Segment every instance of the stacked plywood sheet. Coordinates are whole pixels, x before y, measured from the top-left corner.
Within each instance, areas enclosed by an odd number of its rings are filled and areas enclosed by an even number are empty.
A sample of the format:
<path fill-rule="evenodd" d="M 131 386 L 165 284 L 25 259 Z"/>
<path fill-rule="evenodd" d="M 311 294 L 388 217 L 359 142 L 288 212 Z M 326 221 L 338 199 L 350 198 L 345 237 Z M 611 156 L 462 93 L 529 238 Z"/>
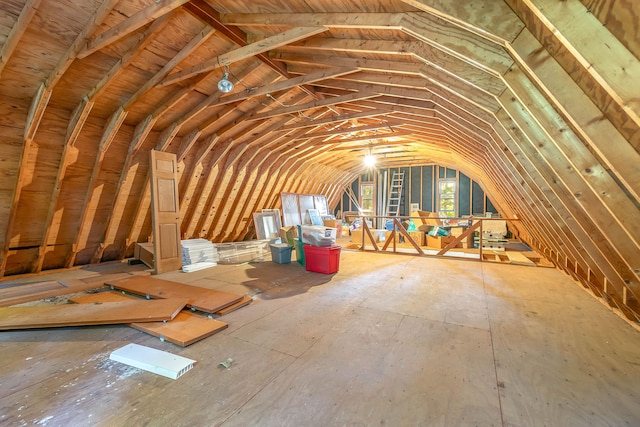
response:
<path fill-rule="evenodd" d="M 214 266 L 217 264 L 218 258 L 217 250 L 213 243 L 205 239 L 198 239 L 181 240 L 182 262 L 182 270 L 186 272 L 196 271 L 202 269 Z"/>

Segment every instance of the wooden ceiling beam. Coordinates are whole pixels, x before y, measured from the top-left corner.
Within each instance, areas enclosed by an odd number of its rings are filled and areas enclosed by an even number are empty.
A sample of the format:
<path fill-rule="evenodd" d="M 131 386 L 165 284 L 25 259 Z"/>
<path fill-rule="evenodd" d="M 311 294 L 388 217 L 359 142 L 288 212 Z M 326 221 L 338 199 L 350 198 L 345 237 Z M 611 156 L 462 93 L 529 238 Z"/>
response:
<path fill-rule="evenodd" d="M 412 144 L 420 144 L 416 141 L 411 141 L 405 140 L 374 142 L 363 144 L 343 146 L 340 144 L 345 144 L 355 142 L 377 141 L 386 139 L 387 138 L 395 138 L 410 135 L 413 133 L 405 130 L 404 132 L 397 132 L 386 134 L 381 134 L 376 136 L 357 138 L 352 138 L 335 141 L 334 140 L 322 142 L 321 145 L 337 145 L 331 148 L 332 151 L 345 151 L 354 150 L 352 151 L 381 148 L 393 145 L 400 145 L 409 146 Z"/>
<path fill-rule="evenodd" d="M 402 123 L 398 121 L 385 121 L 380 123 L 370 125 L 354 126 L 347 128 L 339 128 L 332 130 L 323 132 L 309 133 L 303 135 L 294 139 L 297 140 L 301 140 L 315 138 L 322 138 L 330 136 L 346 134 L 351 133 L 356 133 L 365 131 L 369 131 L 381 129 L 388 129 L 392 130 L 392 126 L 397 126 Z"/>
<path fill-rule="evenodd" d="M 623 45 L 578 1 L 564 2 L 556 2 L 545 0 L 504 0 L 526 24 L 526 27 L 589 97 L 624 136 L 635 149 L 640 152 L 640 86 L 636 83 L 640 75 L 640 61 Z"/>
<path fill-rule="evenodd" d="M 276 13 L 245 14 L 239 13 L 223 13 L 220 16 L 222 22 L 227 25 L 242 26 L 258 26 L 262 27 L 269 26 L 326 26 L 329 28 L 353 28 L 357 29 L 361 28 L 372 29 L 399 29 L 398 24 L 402 18 L 403 13 L 284 13 L 280 14 Z"/>
<path fill-rule="evenodd" d="M 581 245 L 588 254 L 584 259 L 596 261 L 597 265 L 593 263 L 588 264 L 594 269 L 602 269 L 610 281 L 612 294 L 619 308 L 623 298 L 623 287 L 629 287 L 635 294 L 639 287 L 638 279 L 626 267 L 617 250 L 612 248 L 609 239 L 614 237 L 617 245 L 622 244 L 625 251 L 632 242 L 620 242 L 619 225 L 596 223 L 590 217 L 601 212 L 602 207 L 599 202 L 590 207 L 586 205 L 593 197 L 576 182 L 581 179 L 570 166 L 566 167 L 567 160 L 557 153 L 557 147 L 550 143 L 545 135 L 536 129 L 539 125 L 531 120 L 530 116 L 518 99 L 511 97 L 503 97 L 505 108 L 517 123 L 517 127 L 527 133 L 517 139 L 522 146 L 521 148 L 512 147 L 514 151 L 524 150 L 538 169 L 541 178 L 546 182 L 545 187 L 554 193 L 547 198 L 555 197 L 561 206 L 554 206 L 557 211 L 566 215 L 571 234 L 580 241 Z M 573 192 L 581 191 L 579 201 Z M 611 264 L 615 260 L 615 265 Z"/>
<path fill-rule="evenodd" d="M 189 0 L 158 0 L 151 5 L 144 8 L 130 17 L 111 27 L 107 30 L 99 34 L 86 43 L 86 45 L 82 50 L 78 52 L 77 57 L 81 59 L 115 42 L 128 35 L 158 18 L 172 11 L 181 6 Z"/>
<path fill-rule="evenodd" d="M 247 45 L 247 35 L 236 26 L 224 24 L 221 20 L 220 13 L 212 7 L 204 0 L 191 0 L 184 4 L 183 8 L 194 16 L 216 29 L 221 34 L 229 40 L 242 47 Z"/>
<path fill-rule="evenodd" d="M 357 72 L 359 70 L 349 67 L 337 67 L 319 71 L 305 75 L 303 75 L 280 81 L 264 86 L 251 89 L 246 91 L 223 96 L 218 93 L 213 96 L 208 106 L 213 106 L 222 105 L 263 95 L 275 93 L 283 90 L 287 90 L 297 86 L 314 83 L 324 80 L 339 77 Z"/>
<path fill-rule="evenodd" d="M 241 47 L 248 45 L 247 34 L 235 26 L 225 25 L 220 18 L 220 13 L 203 0 L 192 0 L 184 5 L 184 9 L 199 19 L 216 29 L 221 34 L 234 43 Z M 274 60 L 264 53 L 258 53 L 255 57 L 283 76 L 289 78 L 288 72 L 282 63 Z"/>
<path fill-rule="evenodd" d="M 127 112 L 120 107 L 109 119 L 105 124 L 104 131 L 99 144 L 91 175 L 88 179 L 88 184 L 84 198 L 80 208 L 81 213 L 79 222 L 77 225 L 78 231 L 74 243 L 71 244 L 71 251 L 68 253 L 65 267 L 69 268 L 75 265 L 76 258 L 80 249 L 86 248 L 91 232 L 91 227 L 84 227 L 81 225 L 86 224 L 92 210 L 90 205 L 94 205 L 98 202 L 92 199 L 94 188 L 94 184 L 97 178 L 107 151 L 117 132 L 127 115 Z M 95 253 L 92 257 L 92 262 L 99 262 L 95 258 Z"/>
<path fill-rule="evenodd" d="M 224 66 L 228 66 L 233 63 L 276 48 L 280 46 L 304 39 L 328 30 L 324 27 L 297 27 L 248 45 L 243 46 L 230 52 L 215 57 L 188 68 L 171 74 L 161 82 L 157 86 L 164 86 L 176 83 L 199 74 L 217 69 Z"/>
<path fill-rule="evenodd" d="M 503 44 L 514 40 L 523 27 L 522 23 L 509 7 L 502 2 L 496 2 L 492 0 L 482 0 L 463 5 L 458 3 L 440 0 L 401 0 L 401 1 L 418 9 L 443 19 L 478 36 L 492 41 L 497 44 Z"/>
<path fill-rule="evenodd" d="M 118 0 L 108 0 L 103 2 L 90 19 L 87 24 L 64 53 L 45 81 L 40 84 L 39 88 L 31 102 L 25 125 L 23 150 L 21 154 L 17 180 L 10 211 L 7 222 L 6 236 L 13 236 L 13 229 L 24 182 L 26 171 L 25 163 L 32 151 L 37 148 L 32 142 L 35 136 L 56 84 L 74 61 L 83 44 L 108 15 Z M 7 237 L 2 251 L 0 270 L 0 277 L 4 274 L 10 241 Z M 30 270 L 36 270 L 40 264 L 38 258 L 45 248 L 41 248 L 39 255 L 30 265 Z"/>
<path fill-rule="evenodd" d="M 215 106 L 220 106 L 242 101 L 259 96 L 286 90 L 298 86 L 354 72 L 357 70 L 346 68 L 338 68 L 321 71 L 304 76 L 300 76 L 268 85 L 237 93 L 223 96 L 219 91 L 208 97 L 182 116 L 179 120 L 182 123 L 192 119 L 207 108 Z"/>
<path fill-rule="evenodd" d="M 3 44 L 0 48 L 0 77 L 4 68 L 13 54 L 19 42 L 26 30 L 31 20 L 38 10 L 41 0 L 27 0 L 22 9 L 18 18 L 12 27 Z"/>
<path fill-rule="evenodd" d="M 615 175 L 618 181 L 623 184 L 626 192 L 634 197 L 637 203 L 640 204 L 640 170 L 637 166 L 640 162 L 640 152 L 625 140 L 622 134 L 610 121 L 603 117 L 602 112 L 540 44 L 530 32 L 524 31 L 510 47 L 514 50 L 514 56 L 518 61 L 519 68 L 527 75 L 571 129 L 598 159 L 608 173 Z"/>
<path fill-rule="evenodd" d="M 431 66 L 477 86 L 493 94 L 500 94 L 505 87 L 498 73 L 469 60 L 464 61 L 447 50 L 440 50 L 426 43 L 420 41 L 410 42 L 385 42 L 389 45 L 386 49 L 383 41 L 376 51 L 376 40 L 356 40 L 363 43 L 354 43 L 354 39 L 335 39 L 325 38 L 310 39 L 305 45 L 299 45 L 283 46 L 274 56 L 286 62 L 288 58 L 301 64 L 305 60 L 310 64 L 325 63 L 335 65 L 337 60 L 342 61 L 346 65 L 356 66 L 365 70 L 373 70 L 388 73 L 402 73 L 418 75 L 421 65 Z M 375 57 L 385 53 L 401 59 L 397 61 L 388 61 L 376 59 L 348 57 L 354 52 Z M 323 53 L 315 62 L 308 60 L 315 55 L 317 50 Z M 406 61 L 407 54 L 414 58 L 413 62 Z M 336 53 L 340 51 L 341 55 L 337 57 Z M 510 57 L 510 65 L 514 61 Z"/>
<path fill-rule="evenodd" d="M 354 113 L 335 116 L 331 116 L 326 118 L 315 120 L 304 119 L 298 122 L 284 126 L 278 129 L 280 131 L 289 131 L 291 130 L 309 127 L 315 127 L 333 123 L 350 121 L 350 120 L 362 118 L 368 118 L 388 115 L 390 111 L 371 110 Z"/>
<path fill-rule="evenodd" d="M 340 96 L 325 98 L 321 100 L 314 101 L 307 103 L 288 106 L 284 106 L 280 108 L 273 109 L 262 112 L 256 113 L 246 117 L 246 120 L 250 120 L 253 121 L 266 119 L 282 115 L 290 115 L 303 112 L 303 111 L 315 109 L 326 106 L 330 106 L 348 102 L 372 98 L 380 95 L 376 93 L 359 92 Z"/>
<path fill-rule="evenodd" d="M 190 55 L 200 46 L 206 42 L 211 37 L 215 34 L 216 30 L 207 25 L 194 37 L 176 54 L 157 72 L 143 84 L 138 89 L 123 105 L 125 109 L 129 110 L 133 104 L 139 100 L 144 94 L 155 86 L 163 79 L 182 61 Z"/>
<path fill-rule="evenodd" d="M 344 92 L 349 91 L 375 92 L 381 95 L 386 95 L 409 99 L 427 101 L 431 101 L 433 97 L 432 92 L 426 88 L 417 88 L 411 89 L 404 87 L 398 87 L 375 83 L 361 83 L 344 80 L 333 80 L 329 79 L 324 81 L 315 83 L 316 90 L 322 93 L 339 95 Z M 342 89 L 335 89 L 339 87 Z"/>

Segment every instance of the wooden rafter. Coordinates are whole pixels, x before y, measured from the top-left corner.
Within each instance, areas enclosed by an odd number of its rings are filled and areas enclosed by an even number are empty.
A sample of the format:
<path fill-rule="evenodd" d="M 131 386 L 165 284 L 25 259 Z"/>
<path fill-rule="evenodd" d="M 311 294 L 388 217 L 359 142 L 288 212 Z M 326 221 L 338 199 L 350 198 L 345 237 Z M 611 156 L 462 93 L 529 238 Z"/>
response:
<path fill-rule="evenodd" d="M 199 74 L 217 69 L 256 55 L 299 40 L 327 31 L 327 28 L 321 27 L 298 27 L 267 38 L 262 40 L 239 48 L 227 53 L 220 55 L 188 68 L 171 74 L 158 85 L 163 86 L 176 83 Z"/>
<path fill-rule="evenodd" d="M 158 18 L 185 4 L 189 0 L 158 0 L 153 4 L 141 10 L 118 24 L 99 34 L 86 43 L 86 45 L 78 52 L 77 57 L 82 59 L 95 52 L 103 48 L 128 35 Z"/>
<path fill-rule="evenodd" d="M 366 92 L 362 93 L 355 93 L 339 96 L 327 98 L 321 100 L 309 102 L 310 103 L 292 105 L 253 114 L 246 117 L 246 120 L 261 120 L 282 115 L 289 115 L 299 113 L 306 110 L 314 109 L 325 106 L 336 105 L 342 103 L 366 99 L 378 96 L 378 93 L 371 93 Z"/>
<path fill-rule="evenodd" d="M 88 184 L 81 210 L 82 210 L 81 218 L 75 242 L 72 245 L 72 249 L 69 253 L 67 258 L 66 267 L 70 267 L 74 265 L 79 248 L 85 248 L 89 237 L 90 228 L 84 227 L 80 227 L 81 224 L 86 224 L 89 216 L 89 207 L 94 191 L 94 184 L 107 151 L 120 126 L 126 117 L 127 113 L 124 109 L 120 108 L 111 117 L 107 122 L 105 126 L 105 131 L 99 144 L 91 176 L 89 177 Z M 93 262 L 97 262 L 94 258 Z"/>
<path fill-rule="evenodd" d="M 22 36 L 25 32 L 31 20 L 37 11 L 41 0 L 27 0 L 18 18 L 12 27 L 11 30 L 3 44 L 0 48 L 0 77 L 4 68 L 13 54 Z"/>
<path fill-rule="evenodd" d="M 154 76 L 148 80 L 124 103 L 123 107 L 127 110 L 149 90 L 155 86 L 164 78 L 183 60 L 187 57 L 215 33 L 215 29 L 211 27 L 207 26 L 194 37 L 172 58 L 163 66 L 161 70 L 154 74 Z"/>
<path fill-rule="evenodd" d="M 184 5 L 184 8 L 192 14 L 217 30 L 221 34 L 228 39 L 241 47 L 248 45 L 247 36 L 243 31 L 236 27 L 223 24 L 220 19 L 220 14 L 207 3 L 203 0 L 192 0 Z M 286 78 L 290 77 L 286 69 L 283 64 L 270 58 L 269 56 L 263 53 L 257 53 L 255 57 Z"/>

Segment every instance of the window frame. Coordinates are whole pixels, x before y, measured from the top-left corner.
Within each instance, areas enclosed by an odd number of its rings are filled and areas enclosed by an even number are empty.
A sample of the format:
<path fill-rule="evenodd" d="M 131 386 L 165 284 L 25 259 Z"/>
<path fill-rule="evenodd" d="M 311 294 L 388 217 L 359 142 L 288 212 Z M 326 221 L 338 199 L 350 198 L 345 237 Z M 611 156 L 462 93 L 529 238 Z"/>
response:
<path fill-rule="evenodd" d="M 376 204 L 375 195 L 375 182 L 371 181 L 362 181 L 360 184 L 360 206 L 363 212 L 363 213 L 373 215 L 375 211 Z M 371 196 L 366 198 L 366 200 L 371 200 L 371 209 L 366 209 L 365 206 L 364 187 L 368 187 L 371 186 Z"/>
<path fill-rule="evenodd" d="M 453 218 L 457 217 L 458 203 L 457 197 L 459 189 L 457 180 L 453 178 L 447 179 L 439 179 L 437 182 L 437 193 L 438 197 L 437 202 L 437 211 L 439 215 L 443 215 L 446 217 Z M 443 198 L 442 195 L 443 185 L 453 185 L 453 192 L 451 196 Z M 443 200 L 451 200 L 453 206 L 453 210 L 442 210 L 442 204 Z"/>

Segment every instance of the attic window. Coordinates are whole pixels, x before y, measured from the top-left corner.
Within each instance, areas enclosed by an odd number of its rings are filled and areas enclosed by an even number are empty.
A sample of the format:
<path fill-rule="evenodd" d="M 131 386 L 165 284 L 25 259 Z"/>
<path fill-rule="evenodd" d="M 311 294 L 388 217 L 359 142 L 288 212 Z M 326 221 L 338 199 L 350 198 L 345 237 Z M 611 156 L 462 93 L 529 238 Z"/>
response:
<path fill-rule="evenodd" d="M 438 183 L 438 211 L 440 215 L 448 217 L 456 217 L 456 180 L 440 180 Z"/>

